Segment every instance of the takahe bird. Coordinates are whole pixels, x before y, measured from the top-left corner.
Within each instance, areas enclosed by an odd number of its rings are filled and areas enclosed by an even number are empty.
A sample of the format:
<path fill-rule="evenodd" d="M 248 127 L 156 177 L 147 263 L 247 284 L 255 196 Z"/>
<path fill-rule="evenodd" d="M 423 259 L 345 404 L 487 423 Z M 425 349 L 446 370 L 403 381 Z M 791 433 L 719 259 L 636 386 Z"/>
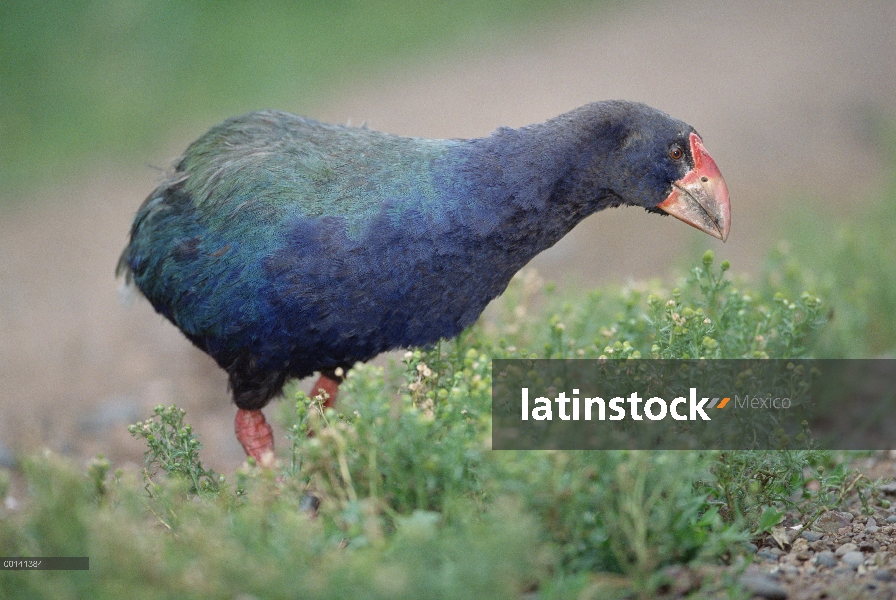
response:
<path fill-rule="evenodd" d="M 456 335 L 476 320 L 490 300 L 501 294 L 514 274 L 539 252 L 553 245 L 586 216 L 609 207 L 630 205 L 672 215 L 724 242 L 730 229 L 728 188 L 694 128 L 644 104 L 621 101 L 591 103 L 541 124 L 516 129 L 500 128 L 487 137 L 474 139 L 430 139 L 399 137 L 362 128 L 331 125 L 277 111 L 257 112 L 223 121 L 192 144 L 177 163 L 173 174 L 150 194 L 137 213 L 118 267 L 168 320 L 227 371 L 237 411 L 235 431 L 247 454 L 262 462 L 273 449 L 273 436 L 261 410 L 290 379 L 322 373 L 314 390 L 325 389 L 332 403 L 344 371 L 389 349 L 430 344 Z"/>

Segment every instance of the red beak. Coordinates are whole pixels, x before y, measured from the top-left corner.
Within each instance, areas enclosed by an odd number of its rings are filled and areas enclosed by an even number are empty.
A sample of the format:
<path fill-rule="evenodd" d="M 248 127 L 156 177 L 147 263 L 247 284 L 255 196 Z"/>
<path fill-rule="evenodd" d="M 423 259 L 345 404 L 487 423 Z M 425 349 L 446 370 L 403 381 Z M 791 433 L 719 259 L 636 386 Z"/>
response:
<path fill-rule="evenodd" d="M 727 186 L 716 164 L 706 151 L 699 136 L 691 132 L 690 137 L 691 152 L 694 160 L 694 167 L 681 179 L 673 183 L 673 190 L 665 201 L 657 205 L 658 208 L 690 225 L 723 241 L 727 240 L 730 227 L 730 204 Z"/>

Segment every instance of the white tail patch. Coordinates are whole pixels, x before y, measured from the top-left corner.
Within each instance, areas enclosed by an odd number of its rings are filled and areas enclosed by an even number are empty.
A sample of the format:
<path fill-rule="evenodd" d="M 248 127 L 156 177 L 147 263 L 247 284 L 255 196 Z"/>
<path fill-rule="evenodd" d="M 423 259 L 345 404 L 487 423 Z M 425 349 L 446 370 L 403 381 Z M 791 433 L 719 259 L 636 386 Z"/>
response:
<path fill-rule="evenodd" d="M 139 294 L 139 292 L 133 282 L 129 282 L 125 280 L 118 286 L 118 293 L 119 301 L 122 306 L 129 307 L 134 303 Z"/>

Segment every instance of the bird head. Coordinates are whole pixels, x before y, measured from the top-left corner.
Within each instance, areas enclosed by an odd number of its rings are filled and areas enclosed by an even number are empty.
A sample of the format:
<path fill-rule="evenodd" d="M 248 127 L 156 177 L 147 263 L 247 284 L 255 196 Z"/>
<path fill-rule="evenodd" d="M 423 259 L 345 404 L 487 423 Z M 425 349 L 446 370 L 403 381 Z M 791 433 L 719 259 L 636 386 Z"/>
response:
<path fill-rule="evenodd" d="M 716 164 L 704 147 L 702 139 L 693 128 L 658 111 L 642 105 L 634 105 L 635 117 L 625 121 L 626 125 L 619 136 L 616 159 L 622 168 L 617 171 L 617 180 L 614 190 L 626 204 L 641 206 L 651 212 L 666 213 L 724 242 L 728 237 L 730 226 L 730 207 L 728 189 Z"/>
<path fill-rule="evenodd" d="M 692 127 L 644 104 L 622 101 L 611 101 L 587 105 L 558 118 L 557 122 L 570 130 L 579 131 L 581 136 L 576 147 L 577 159 L 570 174 L 573 183 L 567 187 L 572 196 L 586 200 L 594 210 L 623 205 L 640 206 L 651 212 L 671 215 L 708 234 L 725 241 L 730 230 L 730 207 L 727 187 L 717 166 L 704 147 L 702 139 Z"/>

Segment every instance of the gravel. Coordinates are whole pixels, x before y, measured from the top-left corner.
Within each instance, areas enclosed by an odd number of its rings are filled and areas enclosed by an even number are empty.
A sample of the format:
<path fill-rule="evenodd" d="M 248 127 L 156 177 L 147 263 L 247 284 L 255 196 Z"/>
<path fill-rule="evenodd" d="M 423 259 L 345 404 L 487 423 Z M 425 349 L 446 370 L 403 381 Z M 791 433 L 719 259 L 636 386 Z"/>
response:
<path fill-rule="evenodd" d="M 778 556 L 770 551 L 769 549 L 761 549 L 755 554 L 760 558 L 762 558 L 769 562 L 777 562 Z"/>
<path fill-rule="evenodd" d="M 770 576 L 759 573 L 746 573 L 740 579 L 741 585 L 750 592 L 762 598 L 773 600 L 784 600 L 788 598 L 788 591 Z"/>
<path fill-rule="evenodd" d="M 823 551 L 816 555 L 816 563 L 821 566 L 828 567 L 835 567 L 838 563 L 837 557 L 835 556 L 833 552 L 827 551 Z"/>
<path fill-rule="evenodd" d="M 800 534 L 800 538 L 801 537 L 809 542 L 815 542 L 821 539 L 823 537 L 820 534 L 812 531 L 804 531 Z"/>
<path fill-rule="evenodd" d="M 863 553 L 856 551 L 851 551 L 844 554 L 841 559 L 844 563 L 854 568 L 858 568 L 860 565 L 864 564 L 864 557 Z"/>

